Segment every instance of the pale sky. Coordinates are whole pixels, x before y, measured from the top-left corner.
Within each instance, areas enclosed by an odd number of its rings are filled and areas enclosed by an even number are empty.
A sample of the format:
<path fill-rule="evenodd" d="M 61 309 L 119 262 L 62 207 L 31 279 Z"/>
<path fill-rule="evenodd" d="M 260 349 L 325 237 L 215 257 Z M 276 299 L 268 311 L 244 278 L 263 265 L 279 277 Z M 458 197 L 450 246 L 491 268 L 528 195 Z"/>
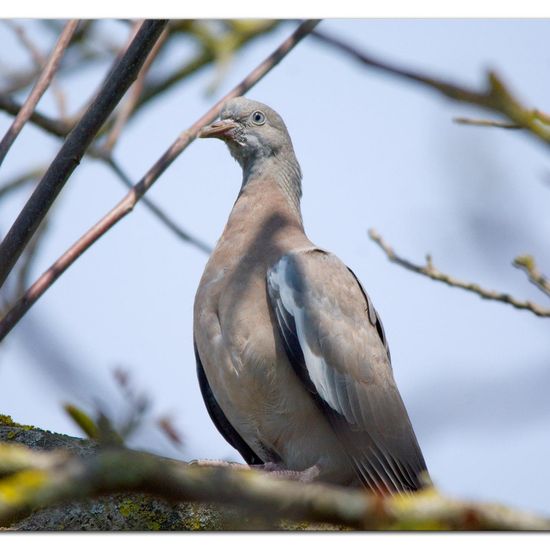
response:
<path fill-rule="evenodd" d="M 344 260 L 363 282 L 383 320 L 391 351 L 395 376 L 435 484 L 451 496 L 497 501 L 549 514 L 550 404 L 550 344 L 548 320 L 441 285 L 390 263 L 365 234 L 373 226 L 400 254 L 418 263 L 430 252 L 437 267 L 454 276 L 545 304 L 543 297 L 510 263 L 517 254 L 532 253 L 543 271 L 550 274 L 549 151 L 523 132 L 461 126 L 451 122 L 455 116 L 489 116 L 479 110 L 453 103 L 422 87 L 369 70 L 310 38 L 302 43 L 247 95 L 272 106 L 285 120 L 303 171 L 303 216 L 308 237 Z M 143 207 L 138 207 L 70 268 L 36 305 L 0 347 L 0 411 L 18 421 L 73 435 L 80 433 L 60 407 L 68 400 L 90 410 L 99 405 L 119 419 L 124 413 L 123 399 L 111 376 L 114 368 L 122 365 L 131 373 L 134 386 L 152 399 L 153 409 L 133 444 L 182 458 L 239 458 L 216 431 L 205 410 L 196 379 L 192 340 L 192 303 L 207 256 L 177 239 Z M 549 111 L 550 68 L 549 21 L 328 20 L 320 26 L 383 58 L 476 87 L 483 87 L 485 70 L 494 68 L 526 104 Z M 277 46 L 296 26 L 290 23 L 239 53 L 214 97 L 204 94 L 215 75 L 211 68 L 171 90 L 140 113 L 124 133 L 114 155 L 137 181 L 179 134 Z M 188 229 L 213 245 L 220 235 L 240 185 L 240 169 L 221 142 L 197 140 L 156 183 L 149 196 Z M 34 266 L 33 280 L 122 197 L 126 190 L 100 162 L 87 160 L 76 171 L 58 200 L 47 238 Z M 28 125 L 3 164 L 0 183 L 35 163 L 51 160 L 60 142 Z M 108 66 L 102 65 L 65 81 L 70 106 L 76 108 L 98 84 Z M 183 455 L 173 448 L 153 425 L 154 418 L 168 413 L 186 441 Z M 23 58 L 8 28 L 0 26 L 0 68 Z M 28 188 L 0 207 L 0 232 L 5 233 L 27 196 Z M 55 114 L 52 98 L 45 98 L 39 109 Z M 113 37 L 124 38 L 124 25 L 112 23 Z M 0 134 L 9 126 L 10 118 L 0 113 Z"/>

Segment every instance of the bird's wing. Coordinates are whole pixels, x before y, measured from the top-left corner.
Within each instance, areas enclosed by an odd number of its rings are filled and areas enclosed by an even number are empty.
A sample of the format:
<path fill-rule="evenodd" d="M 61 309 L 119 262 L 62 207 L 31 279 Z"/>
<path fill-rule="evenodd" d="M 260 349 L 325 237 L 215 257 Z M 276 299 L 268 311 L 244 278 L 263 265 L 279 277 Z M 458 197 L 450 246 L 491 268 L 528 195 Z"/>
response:
<path fill-rule="evenodd" d="M 249 446 L 234 428 L 225 415 L 218 403 L 213 393 L 205 373 L 198 351 L 196 344 L 194 345 L 198 379 L 201 392 L 208 412 L 211 419 L 218 430 L 227 442 L 235 448 L 249 465 L 259 465 L 264 463 Z"/>
<path fill-rule="evenodd" d="M 376 492 L 407 492 L 421 487 L 421 473 L 426 471 L 426 466 L 404 405 L 394 380 L 382 324 L 368 296 L 353 273 L 336 256 L 314 248 L 284 255 L 270 270 L 267 277 L 268 291 L 280 334 L 293 367 L 328 419 L 363 483 Z"/>

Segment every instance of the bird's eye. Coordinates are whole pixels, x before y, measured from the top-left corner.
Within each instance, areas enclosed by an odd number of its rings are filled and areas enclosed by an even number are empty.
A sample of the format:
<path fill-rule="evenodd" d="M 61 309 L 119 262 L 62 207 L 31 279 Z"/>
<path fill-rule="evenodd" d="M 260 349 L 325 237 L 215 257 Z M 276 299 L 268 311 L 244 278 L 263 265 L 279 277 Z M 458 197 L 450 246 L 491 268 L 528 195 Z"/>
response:
<path fill-rule="evenodd" d="M 260 111 L 255 111 L 252 115 L 252 119 L 253 123 L 257 125 L 261 125 L 265 123 L 266 118 L 264 114 Z"/>

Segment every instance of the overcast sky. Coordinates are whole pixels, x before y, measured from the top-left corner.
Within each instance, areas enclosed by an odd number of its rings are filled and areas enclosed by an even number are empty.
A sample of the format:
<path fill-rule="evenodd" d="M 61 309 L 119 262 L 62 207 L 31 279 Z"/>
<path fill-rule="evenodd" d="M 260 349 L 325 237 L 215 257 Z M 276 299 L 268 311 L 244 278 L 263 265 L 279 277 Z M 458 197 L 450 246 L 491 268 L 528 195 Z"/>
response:
<path fill-rule="evenodd" d="M 550 274 L 549 151 L 522 132 L 456 125 L 453 116 L 488 116 L 475 109 L 447 101 L 431 91 L 366 69 L 309 37 L 247 95 L 277 109 L 286 122 L 304 173 L 303 216 L 310 239 L 337 254 L 359 276 L 382 317 L 391 349 L 394 372 L 432 476 L 442 490 L 454 496 L 498 501 L 548 513 L 550 438 L 550 354 L 549 321 L 434 282 L 391 264 L 367 236 L 367 229 L 374 226 L 399 253 L 418 263 L 430 252 L 437 268 L 461 278 L 543 303 L 543 298 L 510 263 L 520 253 L 533 253 L 543 271 Z M 67 400 L 91 410 L 100 407 L 119 419 L 124 415 L 124 400 L 112 377 L 113 368 L 123 367 L 131 373 L 133 386 L 149 396 L 154 406 L 133 444 L 182 458 L 239 458 L 216 431 L 205 410 L 196 379 L 192 340 L 192 303 L 207 256 L 179 240 L 142 207 L 137 208 L 70 268 L 37 304 L 0 347 L 0 411 L 22 422 L 73 435 L 80 434 L 61 408 Z M 332 20 L 320 26 L 379 56 L 472 86 L 484 87 L 486 69 L 495 69 L 526 104 L 550 111 L 549 21 Z M 215 76 L 211 68 L 176 87 L 142 111 L 124 133 L 115 154 L 136 181 L 182 131 L 279 44 L 296 26 L 290 23 L 239 53 L 214 97 L 204 93 Z M 149 195 L 183 226 L 213 245 L 220 235 L 241 183 L 240 170 L 220 141 L 198 140 L 162 176 Z M 80 165 L 58 200 L 47 238 L 33 267 L 33 280 L 124 195 L 124 188 L 101 163 L 87 160 Z M 60 146 L 57 140 L 28 125 L 3 164 L 0 182 L 32 165 L 49 161 Z M 70 107 L 77 108 L 99 83 L 108 65 L 100 65 L 65 82 Z M 8 28 L 0 26 L 0 68 L 26 60 Z M 168 413 L 186 440 L 182 454 L 154 427 L 155 418 Z M 28 189 L 0 205 L 0 232 L 5 233 L 28 194 Z M 124 40 L 126 27 L 112 23 L 112 38 Z M 54 115 L 55 103 L 47 96 L 39 108 Z M 0 113 L 0 134 L 6 130 L 11 119 Z M 172 57 L 189 55 L 191 49 L 172 53 Z"/>

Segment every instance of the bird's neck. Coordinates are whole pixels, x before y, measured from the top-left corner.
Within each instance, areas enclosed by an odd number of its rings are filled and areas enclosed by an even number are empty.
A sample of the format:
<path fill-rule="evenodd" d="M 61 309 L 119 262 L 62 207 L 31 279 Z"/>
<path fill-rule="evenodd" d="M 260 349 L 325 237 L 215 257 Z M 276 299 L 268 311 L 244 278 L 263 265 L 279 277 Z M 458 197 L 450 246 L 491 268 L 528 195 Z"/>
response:
<path fill-rule="evenodd" d="M 245 172 L 241 189 L 220 239 L 212 256 L 215 262 L 220 261 L 231 270 L 239 265 L 251 269 L 260 267 L 265 268 L 273 263 L 286 250 L 309 243 L 305 234 L 299 205 L 300 199 L 299 185 L 300 181 L 296 169 L 285 171 L 284 176 L 280 171 L 280 166 L 275 170 L 266 165 L 255 165 L 253 169 Z M 249 266 L 250 259 L 254 259 L 254 265 Z M 258 263 L 258 253 L 263 260 Z"/>
<path fill-rule="evenodd" d="M 293 152 L 287 151 L 282 154 L 272 155 L 268 157 L 259 158 L 243 163 L 243 181 L 241 189 L 242 194 L 249 185 L 260 185 L 265 181 L 273 182 L 280 187 L 291 208 L 302 221 L 300 204 L 302 193 L 301 181 L 302 175 L 300 166 Z"/>

